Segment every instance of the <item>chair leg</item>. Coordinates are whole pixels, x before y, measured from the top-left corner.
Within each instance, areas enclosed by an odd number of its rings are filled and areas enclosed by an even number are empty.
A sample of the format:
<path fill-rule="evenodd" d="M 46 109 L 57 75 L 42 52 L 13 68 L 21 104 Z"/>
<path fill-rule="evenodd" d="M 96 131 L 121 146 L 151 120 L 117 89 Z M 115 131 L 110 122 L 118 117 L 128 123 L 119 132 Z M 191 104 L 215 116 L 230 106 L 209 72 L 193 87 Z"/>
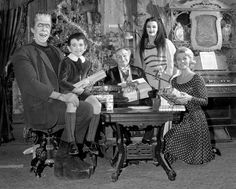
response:
<path fill-rule="evenodd" d="M 35 176 L 40 177 L 43 171 L 46 166 L 53 167 L 55 163 L 54 160 L 53 153 L 55 152 L 52 152 L 58 148 L 57 144 L 58 146 L 57 138 L 52 134 L 50 132 L 48 133 L 41 131 L 31 131 L 35 133 L 35 136 L 37 136 L 37 141 L 35 141 L 35 146 L 34 144 L 35 149 L 33 149 L 33 158 L 31 161 L 31 169 L 30 171 L 35 173 Z"/>
<path fill-rule="evenodd" d="M 36 157 L 32 159 L 31 163 L 31 167 L 30 171 L 35 173 L 35 176 L 40 177 L 41 177 L 41 175 L 44 169 L 47 165 L 46 163 L 45 165 L 45 162 L 47 158 L 47 152 L 45 148 L 45 146 L 41 146 L 36 149 Z"/>

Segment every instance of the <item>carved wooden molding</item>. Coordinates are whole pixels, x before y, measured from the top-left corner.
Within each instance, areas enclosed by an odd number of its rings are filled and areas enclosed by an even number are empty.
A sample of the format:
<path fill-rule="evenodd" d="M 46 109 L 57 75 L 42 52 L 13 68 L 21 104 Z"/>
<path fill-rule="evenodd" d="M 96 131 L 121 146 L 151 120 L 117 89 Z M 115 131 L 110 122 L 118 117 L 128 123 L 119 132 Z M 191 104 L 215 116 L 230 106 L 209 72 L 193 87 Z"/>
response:
<path fill-rule="evenodd" d="M 213 12 L 203 11 L 192 11 L 190 15 L 190 18 L 192 22 L 191 33 L 191 43 L 194 50 L 209 51 L 220 49 L 221 49 L 222 43 L 222 42 L 221 22 L 222 18 L 221 13 L 217 11 Z"/>
<path fill-rule="evenodd" d="M 185 1 L 185 3 L 181 3 L 178 1 L 172 1 L 170 4 L 170 8 L 175 9 L 177 8 L 182 9 L 205 10 L 217 10 L 230 9 L 230 6 L 228 5 L 224 2 L 220 0 L 196 0 L 192 1 Z"/>

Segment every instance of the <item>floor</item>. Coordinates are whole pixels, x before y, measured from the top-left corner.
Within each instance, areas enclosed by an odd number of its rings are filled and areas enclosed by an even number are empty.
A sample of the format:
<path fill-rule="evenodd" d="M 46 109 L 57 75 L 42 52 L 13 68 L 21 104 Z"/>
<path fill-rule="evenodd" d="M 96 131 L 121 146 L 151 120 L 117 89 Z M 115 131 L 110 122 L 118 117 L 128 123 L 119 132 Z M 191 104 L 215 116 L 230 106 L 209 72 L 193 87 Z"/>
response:
<path fill-rule="evenodd" d="M 98 165 L 94 175 L 91 176 L 90 179 L 74 180 L 58 180 L 53 174 L 53 168 L 46 167 L 41 178 L 35 177 L 33 173 L 30 172 L 30 165 L 31 155 L 23 155 L 23 151 L 31 145 L 25 143 L 22 136 L 23 126 L 22 124 L 14 124 L 14 133 L 16 140 L 12 142 L 0 145 L 0 188 L 7 189 L 55 189 L 76 189 L 124 189 L 128 188 L 137 189 L 155 189 L 153 188 L 170 189 L 236 189 L 236 140 L 232 140 L 231 142 L 217 143 L 217 147 L 221 150 L 223 156 L 218 156 L 208 164 L 195 166 L 187 165 L 180 161 L 178 161 L 172 166 L 177 173 L 177 177 L 175 181 L 169 181 L 165 173 L 161 167 L 156 167 L 150 162 L 141 162 L 137 165 L 132 164 L 125 168 L 123 170 L 117 182 L 111 182 L 111 175 L 114 170 L 110 165 L 108 158 L 98 158 Z"/>

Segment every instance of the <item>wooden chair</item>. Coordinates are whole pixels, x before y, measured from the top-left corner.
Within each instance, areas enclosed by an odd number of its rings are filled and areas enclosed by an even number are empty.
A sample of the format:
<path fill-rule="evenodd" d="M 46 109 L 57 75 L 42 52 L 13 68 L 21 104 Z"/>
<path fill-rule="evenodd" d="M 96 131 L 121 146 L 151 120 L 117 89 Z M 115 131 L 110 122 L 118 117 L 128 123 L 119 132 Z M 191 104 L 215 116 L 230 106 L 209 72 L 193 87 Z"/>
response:
<path fill-rule="evenodd" d="M 30 142 L 33 143 L 33 146 L 27 149 L 22 153 L 27 154 L 33 153 L 32 154 L 31 167 L 30 171 L 35 173 L 35 176 L 40 177 L 45 167 L 53 167 L 54 163 L 55 163 L 54 159 L 56 152 L 59 147 L 60 138 L 63 131 L 63 127 L 61 126 L 55 125 L 50 128 L 42 130 L 29 127 L 24 128 L 24 132 L 23 134 L 26 141 L 26 142 Z"/>

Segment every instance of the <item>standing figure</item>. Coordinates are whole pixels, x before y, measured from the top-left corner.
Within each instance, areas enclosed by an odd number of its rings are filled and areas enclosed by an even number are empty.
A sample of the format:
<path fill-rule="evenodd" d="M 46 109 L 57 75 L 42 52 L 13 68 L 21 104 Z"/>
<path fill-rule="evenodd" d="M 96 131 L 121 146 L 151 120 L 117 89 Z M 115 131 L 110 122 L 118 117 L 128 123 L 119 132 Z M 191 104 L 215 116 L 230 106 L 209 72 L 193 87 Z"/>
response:
<path fill-rule="evenodd" d="M 181 96 L 174 99 L 175 103 L 185 105 L 186 109 L 186 112 L 184 112 L 183 118 L 179 124 L 173 124 L 171 129 L 166 133 L 165 138 L 165 148 L 164 153 L 166 158 L 171 162 L 172 162 L 178 159 L 183 161 L 189 164 L 202 164 L 210 161 L 214 159 L 214 152 L 212 149 L 207 121 L 202 106 L 206 106 L 208 102 L 207 92 L 203 78 L 198 74 L 194 73 L 190 68 L 195 64 L 193 52 L 189 48 L 183 47 L 179 47 L 176 52 L 174 58 L 175 63 L 177 67 L 181 73 L 176 77 L 172 79 L 172 86 L 181 92 Z"/>
<path fill-rule="evenodd" d="M 92 95 L 86 87 L 90 85 L 90 84 L 86 78 L 92 66 L 92 63 L 85 59 L 84 54 L 87 49 L 88 43 L 87 45 L 87 40 L 84 34 L 80 33 L 75 33 L 68 37 L 67 46 L 70 53 L 61 63 L 59 69 L 59 79 L 60 91 L 64 93 L 68 93 L 72 92 L 77 95 L 79 99 L 89 103 L 93 106 L 93 117 L 89 126 L 87 137 L 87 141 L 90 142 L 89 146 L 92 147 L 95 141 L 96 132 L 99 124 L 101 109 L 101 104 L 96 97 Z M 76 109 L 78 108 L 71 103 L 67 103 L 67 108 L 65 116 L 66 124 L 66 129 L 68 129 L 69 136 L 71 145 L 70 149 L 70 153 L 74 154 L 78 153 L 75 143 L 74 133 L 76 118 Z M 72 85 L 83 80 L 84 84 L 78 89 Z"/>
<path fill-rule="evenodd" d="M 164 26 L 161 19 L 158 19 L 154 17 L 149 17 L 151 18 L 146 19 L 143 29 L 143 33 L 140 42 L 138 52 L 139 50 L 139 57 L 135 57 L 141 62 L 141 66 L 145 72 L 148 81 L 151 86 L 157 89 L 169 86 L 170 84 L 167 82 L 158 80 L 158 76 L 164 73 L 170 76 L 174 75 L 173 74 L 174 68 L 173 57 L 176 49 L 172 42 L 166 38 L 166 34 Z"/>
<path fill-rule="evenodd" d="M 173 57 L 176 49 L 172 42 L 166 38 L 166 34 L 164 26 L 161 19 L 158 19 L 154 17 L 149 17 L 151 18 L 146 19 L 143 29 L 143 33 L 140 41 L 139 48 L 139 59 L 141 62 L 141 66 L 145 72 L 149 84 L 154 88 L 158 90 L 166 87 L 170 86 L 169 79 L 166 81 L 158 79 L 161 75 L 167 75 L 170 79 L 174 73 L 174 66 Z M 148 132 L 146 132 L 143 138 L 143 143 L 149 143 L 153 135 L 153 128 Z M 164 134 L 168 130 L 172 123 L 168 122 L 165 125 Z M 161 105 L 168 105 L 167 101 L 161 97 Z"/>

